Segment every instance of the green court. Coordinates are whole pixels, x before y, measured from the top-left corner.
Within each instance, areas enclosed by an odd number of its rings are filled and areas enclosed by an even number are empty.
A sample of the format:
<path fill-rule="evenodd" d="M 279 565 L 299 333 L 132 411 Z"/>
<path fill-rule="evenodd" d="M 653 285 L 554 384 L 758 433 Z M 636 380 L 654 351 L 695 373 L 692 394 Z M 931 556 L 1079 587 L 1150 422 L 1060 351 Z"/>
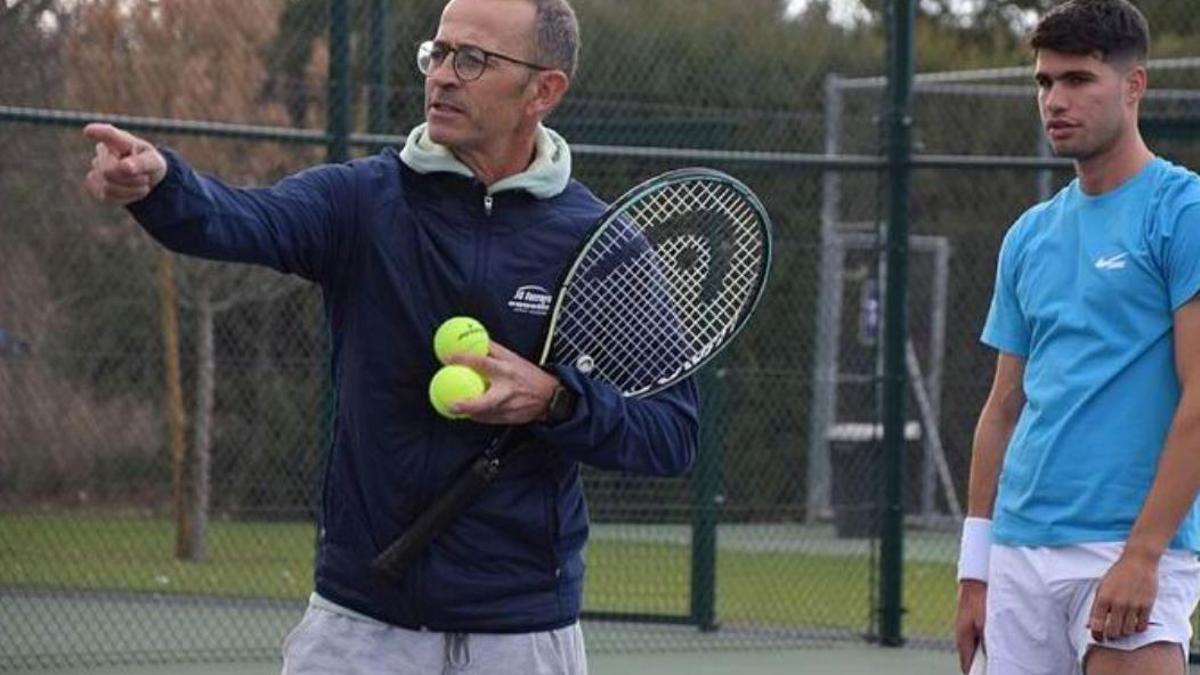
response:
<path fill-rule="evenodd" d="M 204 565 L 180 565 L 161 544 L 169 523 L 135 518 L 9 517 L 0 523 L 22 546 L 5 551 L 0 597 L 0 669 L 33 668 L 42 673 L 278 673 L 277 646 L 302 613 L 311 577 L 311 527 L 286 524 L 216 523 L 213 528 L 214 554 Z M 829 525 L 773 525 L 722 525 L 718 530 L 720 574 L 716 600 L 718 631 L 702 631 L 691 625 L 591 620 L 584 623 L 592 673 L 816 673 L 951 672 L 953 658 L 937 636 L 904 649 L 886 649 L 865 642 L 869 598 L 861 581 L 872 554 L 870 540 L 840 538 Z M 681 525 L 596 525 L 589 548 L 588 607 L 592 612 L 626 610 L 677 617 L 686 616 L 689 528 Z M 926 595 L 944 596 L 937 603 L 921 602 L 912 618 L 931 636 L 943 635 L 953 586 L 949 570 L 957 550 L 949 533 L 919 532 L 911 536 L 910 568 L 935 570 L 913 586 Z M 56 548 L 56 542 L 78 541 L 88 540 L 86 557 Z M 250 589 L 273 589 L 272 597 L 250 597 Z M 219 551 L 238 551 L 236 559 L 224 560 Z M 140 561 L 136 568 L 115 563 L 121 559 Z M 262 551 L 261 557 L 246 558 L 248 549 Z M 672 573 L 647 575 L 648 568 Z"/>
<path fill-rule="evenodd" d="M 104 663 L 130 653 L 146 659 L 177 661 L 180 654 L 267 658 L 298 617 L 311 589 L 313 529 L 307 524 L 216 522 L 211 527 L 212 549 L 204 563 L 180 563 L 169 550 L 170 522 L 144 517 L 0 516 L 0 527 L 14 544 L 0 551 L 0 665 Z M 691 619 L 691 530 L 685 525 L 597 524 L 586 552 L 588 568 L 584 611 L 607 620 L 591 622 L 589 642 L 592 654 L 727 649 L 787 649 L 820 641 L 853 642 L 870 632 L 873 544 L 869 539 L 840 537 L 831 525 L 775 524 L 731 524 L 718 526 L 713 618 L 718 630 L 700 631 Z M 906 620 L 910 640 L 944 645 L 953 609 L 953 561 L 958 549 L 952 532 L 912 531 L 909 536 L 906 572 L 910 608 Z"/>
<path fill-rule="evenodd" d="M 950 652 L 921 651 L 906 649 L 897 650 L 858 646 L 845 647 L 712 653 L 699 652 L 634 655 L 601 654 L 589 658 L 589 674 L 594 675 L 630 675 L 640 673 L 706 675 L 763 675 L 784 674 L 803 675 L 829 673 L 844 675 L 875 675 L 881 673 L 908 675 L 957 672 Z M 278 663 L 232 663 L 207 665 L 159 665 L 68 670 L 16 671 L 46 675 L 238 675 L 276 675 L 280 672 Z"/>
<path fill-rule="evenodd" d="M 18 673 L 111 675 L 160 673 L 167 675 L 262 675 L 279 672 L 278 658 L 265 643 L 264 633 L 273 633 L 276 645 L 304 609 L 299 602 L 148 596 L 96 592 L 0 594 L 5 619 L 0 625 L 0 652 L 8 663 L 26 663 Z M 714 674 L 824 673 L 869 674 L 884 672 L 906 674 L 952 672 L 953 655 L 944 649 L 882 648 L 862 641 L 838 637 L 834 632 L 805 634 L 738 628 L 703 633 L 691 627 L 590 621 L 584 623 L 590 654 L 591 674 L 665 673 Z M 79 662 L 102 665 L 67 667 L 58 664 Z"/>

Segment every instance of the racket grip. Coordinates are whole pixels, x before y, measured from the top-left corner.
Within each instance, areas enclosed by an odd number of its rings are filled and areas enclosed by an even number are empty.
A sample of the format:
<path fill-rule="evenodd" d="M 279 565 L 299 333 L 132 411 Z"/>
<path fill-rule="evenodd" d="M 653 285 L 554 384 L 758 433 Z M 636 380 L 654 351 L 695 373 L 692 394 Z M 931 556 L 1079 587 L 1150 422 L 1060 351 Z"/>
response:
<path fill-rule="evenodd" d="M 474 460 L 467 470 L 458 477 L 448 491 L 444 493 L 409 526 L 401 537 L 390 545 L 371 562 L 371 570 L 377 576 L 397 582 L 437 536 L 449 526 L 458 516 L 496 477 L 500 468 L 500 459 L 486 454 Z"/>

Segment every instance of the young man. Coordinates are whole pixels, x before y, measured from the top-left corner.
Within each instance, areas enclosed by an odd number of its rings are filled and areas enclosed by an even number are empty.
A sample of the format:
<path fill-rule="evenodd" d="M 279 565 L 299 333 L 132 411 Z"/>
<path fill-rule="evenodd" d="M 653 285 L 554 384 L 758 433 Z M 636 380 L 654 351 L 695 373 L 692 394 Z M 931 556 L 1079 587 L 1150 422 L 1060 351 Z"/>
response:
<path fill-rule="evenodd" d="M 583 674 L 586 670 L 579 620 L 583 572 L 581 550 L 589 532 L 578 464 L 658 475 L 680 474 L 693 460 L 698 433 L 696 390 L 686 382 L 646 399 L 629 400 L 571 367 L 533 365 L 549 309 L 510 302 L 521 287 L 551 288 L 604 205 L 570 176 L 570 151 L 563 139 L 540 124 L 567 91 L 578 53 L 578 26 L 566 0 L 451 0 L 445 7 L 435 39 L 418 47 L 418 67 L 426 77 L 426 123 L 414 128 L 401 152 L 301 172 L 268 189 L 240 190 L 193 171 L 179 156 L 108 125 L 89 125 L 85 134 L 97 143 L 97 155 L 85 184 L 102 201 L 125 204 L 147 231 L 172 250 L 209 258 L 264 264 L 321 284 L 333 340 L 332 366 L 337 400 L 335 434 L 326 473 L 314 591 L 309 610 L 283 646 L 285 674 L 392 673 Z M 373 577 L 367 567 L 499 432 L 501 425 L 527 425 L 531 444 L 396 584 Z M 456 407 L 472 421 L 451 423 L 437 416 L 426 399 L 427 383 L 437 367 L 430 342 L 438 323 L 455 314 L 471 314 L 486 325 L 495 341 L 487 358 L 461 357 L 491 380 L 487 394 Z"/>
<path fill-rule="evenodd" d="M 1052 199 L 1027 211 L 1009 230 L 1000 253 L 995 292 L 981 339 L 999 351 L 993 386 L 976 428 L 962 550 L 956 640 L 964 673 L 979 640 L 983 640 L 989 675 L 1089 673 L 1183 674 L 1191 631 L 1189 620 L 1200 592 L 1200 516 L 1195 501 L 1200 478 L 1200 236 L 1200 177 L 1152 155 L 1138 132 L 1138 109 L 1147 85 L 1148 30 L 1144 17 L 1127 0 L 1071 0 L 1046 13 L 1032 34 L 1039 106 L 1046 133 L 1057 155 L 1074 158 L 1078 177 Z"/>

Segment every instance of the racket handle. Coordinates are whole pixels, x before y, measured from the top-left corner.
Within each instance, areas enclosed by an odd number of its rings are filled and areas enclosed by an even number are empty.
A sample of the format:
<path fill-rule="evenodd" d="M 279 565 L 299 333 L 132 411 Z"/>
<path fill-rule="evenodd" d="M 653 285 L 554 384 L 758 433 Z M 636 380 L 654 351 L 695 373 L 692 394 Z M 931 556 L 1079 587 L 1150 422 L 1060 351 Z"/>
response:
<path fill-rule="evenodd" d="M 475 459 L 472 463 L 438 499 L 418 516 L 401 537 L 390 545 L 372 561 L 371 569 L 374 574 L 397 582 L 437 536 L 448 527 L 487 486 L 492 483 L 499 472 L 502 459 L 485 453 Z"/>

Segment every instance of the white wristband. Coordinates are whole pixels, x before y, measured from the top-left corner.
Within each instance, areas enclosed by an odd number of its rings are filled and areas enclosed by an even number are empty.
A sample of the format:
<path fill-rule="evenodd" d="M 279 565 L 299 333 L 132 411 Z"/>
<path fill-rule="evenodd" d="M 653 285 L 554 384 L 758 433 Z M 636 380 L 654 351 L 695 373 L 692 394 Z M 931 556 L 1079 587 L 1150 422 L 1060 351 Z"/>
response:
<path fill-rule="evenodd" d="M 969 517 L 964 520 L 961 541 L 957 575 L 960 582 L 965 579 L 978 580 L 986 583 L 988 579 L 991 547 L 991 519 Z"/>

